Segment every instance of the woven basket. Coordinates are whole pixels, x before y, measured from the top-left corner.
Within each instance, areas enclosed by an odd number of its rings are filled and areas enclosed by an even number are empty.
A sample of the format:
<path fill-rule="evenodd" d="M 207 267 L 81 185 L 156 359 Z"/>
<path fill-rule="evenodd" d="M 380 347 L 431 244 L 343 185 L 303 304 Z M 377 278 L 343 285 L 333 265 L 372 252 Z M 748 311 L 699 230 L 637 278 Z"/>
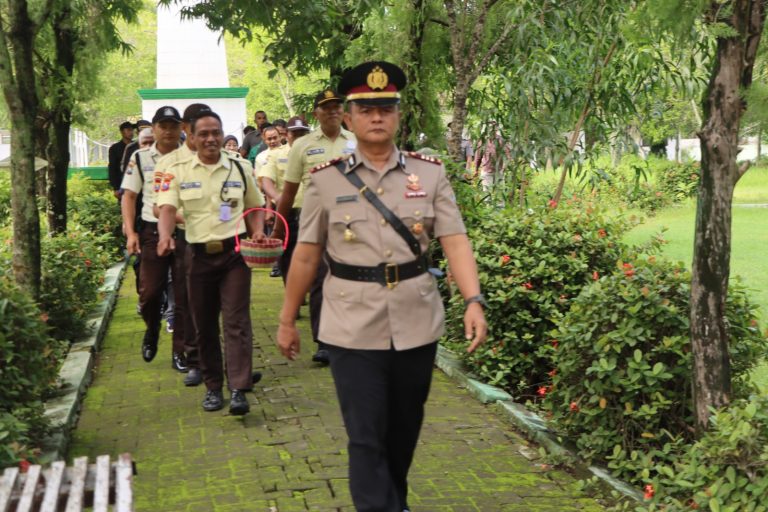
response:
<path fill-rule="evenodd" d="M 235 251 L 240 252 L 247 266 L 251 268 L 268 268 L 273 266 L 279 259 L 287 246 L 289 235 L 289 230 L 287 222 L 285 218 L 274 210 L 263 208 L 252 208 L 243 212 L 236 226 L 236 244 Z M 258 210 L 263 210 L 267 212 L 272 212 L 281 219 L 285 227 L 285 241 L 273 238 L 266 238 L 260 241 L 248 239 L 240 240 L 238 234 L 240 221 L 251 212 Z"/>

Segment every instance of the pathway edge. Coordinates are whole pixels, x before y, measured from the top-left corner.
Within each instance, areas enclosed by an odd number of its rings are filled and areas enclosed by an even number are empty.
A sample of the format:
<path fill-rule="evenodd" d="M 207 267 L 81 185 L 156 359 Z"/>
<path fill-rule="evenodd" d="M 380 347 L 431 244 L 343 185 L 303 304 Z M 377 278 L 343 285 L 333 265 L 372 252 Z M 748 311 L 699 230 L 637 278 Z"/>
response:
<path fill-rule="evenodd" d="M 579 458 L 573 450 L 565 446 L 555 432 L 548 427 L 546 420 L 529 410 L 522 404 L 514 401 L 512 396 L 500 388 L 483 383 L 467 371 L 458 355 L 445 348 L 442 344 L 438 344 L 436 366 L 450 378 L 466 388 L 471 395 L 482 403 L 488 405 L 493 405 L 496 411 L 505 421 L 513 426 L 527 437 L 541 446 L 550 454 L 568 459 L 578 472 L 592 474 L 612 489 L 627 497 L 642 502 L 643 494 L 628 484 L 614 477 L 604 468 L 589 464 Z"/>
<path fill-rule="evenodd" d="M 80 411 L 81 402 L 91 381 L 95 355 L 100 349 L 119 294 L 121 283 L 128 264 L 127 259 L 108 267 L 104 275 L 104 283 L 100 289 L 104 297 L 94 306 L 87 320 L 86 334 L 77 339 L 70 347 L 69 351 L 59 370 L 59 380 L 62 384 L 56 395 L 45 402 L 45 416 L 50 420 L 51 432 L 43 442 L 40 463 L 45 464 L 65 458 L 72 432 Z"/>

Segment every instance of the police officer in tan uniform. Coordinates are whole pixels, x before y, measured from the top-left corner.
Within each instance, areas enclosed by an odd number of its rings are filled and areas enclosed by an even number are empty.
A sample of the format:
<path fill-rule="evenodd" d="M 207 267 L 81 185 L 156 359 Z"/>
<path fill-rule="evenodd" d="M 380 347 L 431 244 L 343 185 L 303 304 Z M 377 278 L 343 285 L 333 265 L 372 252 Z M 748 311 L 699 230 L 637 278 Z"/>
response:
<path fill-rule="evenodd" d="M 157 351 L 161 318 L 162 295 L 167 285 L 167 276 L 173 264 L 173 258 L 160 256 L 157 252 L 158 233 L 157 228 L 158 221 L 153 212 L 156 188 L 160 188 L 155 167 L 162 156 L 176 150 L 180 144 L 181 116 L 174 107 L 164 106 L 157 110 L 152 120 L 153 133 L 156 141 L 150 148 L 139 150 L 132 154 L 123 177 L 121 187 L 124 191 L 121 208 L 127 239 L 127 250 L 129 254 L 141 254 L 141 263 L 139 269 L 139 301 L 140 311 L 146 327 L 141 348 L 142 357 L 147 362 L 153 361 Z M 172 358 L 172 366 L 181 372 L 186 370 L 183 340 L 178 344 L 174 338 Z M 139 194 L 142 194 L 141 225 L 139 233 L 134 228 L 134 221 Z"/>
<path fill-rule="evenodd" d="M 326 89 L 315 96 L 313 116 L 319 121 L 320 128 L 303 137 L 292 146 L 289 152 L 283 192 L 278 207 L 278 212 L 288 219 L 300 184 L 309 182 L 309 170 L 322 162 L 354 152 L 356 144 L 355 136 L 350 132 L 342 128 L 343 106 L 343 98 L 331 89 Z M 318 349 L 311 359 L 322 364 L 328 364 L 328 354 L 318 337 L 319 323 L 322 307 L 322 284 L 327 268 L 322 262 L 316 280 L 310 290 L 310 321 L 314 340 L 318 345 Z M 283 239 L 282 226 L 277 223 L 272 237 Z"/>
<path fill-rule="evenodd" d="M 401 69 L 387 62 L 368 62 L 346 72 L 339 87 L 349 103 L 344 118 L 359 142 L 352 155 L 313 168 L 305 194 L 298 242 L 290 270 L 277 338 L 281 353 L 293 360 L 299 352 L 299 339 L 293 313 L 312 281 L 318 263 L 325 251 L 330 270 L 323 287 L 324 300 L 318 338 L 328 345 L 332 372 L 348 437 L 350 488 L 356 511 L 399 512 L 407 509 L 407 476 L 417 442 L 430 383 L 438 338 L 443 334 L 444 313 L 440 295 L 424 255 L 432 238 L 438 238 L 466 303 L 465 330 L 471 352 L 485 339 L 487 330 L 474 257 L 449 181 L 439 160 L 413 153 L 400 153 L 393 142 L 400 121 L 399 91 L 407 82 Z"/>
<path fill-rule="evenodd" d="M 221 119 L 215 112 L 205 111 L 192 121 L 191 130 L 198 151 L 191 159 L 179 162 L 166 169 L 157 202 L 160 208 L 160 239 L 157 252 L 167 254 L 174 249 L 173 233 L 177 208 L 183 208 L 186 227 L 188 298 L 194 324 L 202 374 L 207 390 L 202 405 L 205 411 L 216 411 L 223 407 L 224 372 L 220 342 L 218 317 L 221 312 L 224 335 L 227 380 L 231 393 L 229 412 L 235 415 L 245 414 L 251 409 L 244 393 L 252 388 L 252 328 L 249 314 L 251 273 L 240 254 L 235 251 L 235 236 L 238 220 L 246 209 L 264 206 L 264 199 L 254 182 L 249 162 L 223 150 L 223 135 Z M 263 210 L 247 216 L 245 222 L 239 222 L 239 235 L 247 230 L 254 239 L 263 239 Z"/>
<path fill-rule="evenodd" d="M 186 249 L 186 243 L 183 214 L 180 209 L 177 213 L 177 228 L 174 235 L 175 240 L 174 263 L 175 277 L 173 281 L 175 308 L 174 314 L 175 322 L 173 337 L 174 346 L 183 346 L 186 357 L 188 372 L 183 381 L 186 386 L 196 386 L 202 383 L 202 376 L 199 364 L 199 355 L 195 340 L 195 331 L 188 305 L 185 253 Z M 182 115 L 181 130 L 186 134 L 186 140 L 179 148 L 163 156 L 158 161 L 155 167 L 155 172 L 161 175 L 170 167 L 179 162 L 189 160 L 195 155 L 196 147 L 191 132 L 191 126 L 192 120 L 197 118 L 200 113 L 211 110 L 208 105 L 200 103 L 193 103 L 186 107 Z M 154 214 L 159 217 L 159 210 L 155 204 Z"/>
<path fill-rule="evenodd" d="M 309 133 L 309 126 L 299 116 L 293 116 L 287 123 L 287 130 L 286 135 L 287 143 L 274 151 L 268 158 L 266 163 L 258 172 L 258 178 L 260 186 L 270 200 L 277 204 L 283 192 L 288 161 L 288 152 L 297 140 Z M 284 282 L 288 273 L 291 257 L 296 244 L 298 232 L 298 221 L 303 200 L 303 184 L 299 184 L 298 189 L 295 194 L 292 206 L 285 217 L 289 228 L 288 243 L 279 261 L 279 270 Z M 280 223 L 280 219 L 275 222 Z"/>

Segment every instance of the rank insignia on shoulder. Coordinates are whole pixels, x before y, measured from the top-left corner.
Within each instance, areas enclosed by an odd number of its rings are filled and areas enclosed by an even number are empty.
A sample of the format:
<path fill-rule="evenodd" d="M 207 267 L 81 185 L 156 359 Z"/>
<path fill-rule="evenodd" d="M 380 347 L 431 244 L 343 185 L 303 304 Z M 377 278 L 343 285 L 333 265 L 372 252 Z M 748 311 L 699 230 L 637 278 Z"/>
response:
<path fill-rule="evenodd" d="M 410 151 L 406 153 L 410 157 L 439 165 L 443 163 L 440 159 L 413 151 Z"/>
<path fill-rule="evenodd" d="M 336 158 L 318 165 L 314 167 L 309 170 L 310 173 L 314 173 L 323 169 L 330 167 L 343 160 L 343 158 Z"/>

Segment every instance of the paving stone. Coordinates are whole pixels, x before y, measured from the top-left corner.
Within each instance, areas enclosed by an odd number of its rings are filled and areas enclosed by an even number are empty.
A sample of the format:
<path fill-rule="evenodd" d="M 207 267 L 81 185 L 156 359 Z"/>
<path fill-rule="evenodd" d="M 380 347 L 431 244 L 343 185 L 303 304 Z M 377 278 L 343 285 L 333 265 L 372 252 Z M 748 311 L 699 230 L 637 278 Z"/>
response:
<path fill-rule="evenodd" d="M 282 296 L 282 281 L 268 277 L 268 269 L 253 272 L 252 312 L 254 335 L 254 367 L 265 375 L 248 396 L 253 410 L 244 417 L 232 417 L 225 410 L 208 414 L 199 406 L 204 394 L 203 387 L 187 388 L 182 385 L 183 376 L 170 368 L 170 335 L 162 332 L 157 359 L 147 365 L 139 355 L 144 326 L 135 311 L 136 299 L 132 272 L 127 272 L 108 330 L 69 450 L 69 458 L 131 452 L 139 471 L 133 482 L 137 511 L 243 512 L 354 511 L 348 487 L 347 441 L 330 372 L 308 360 L 313 350 L 306 307 L 299 322 L 304 345 L 299 361 L 285 362 L 273 343 Z M 484 406 L 436 369 L 422 434 L 411 473 L 409 503 L 415 512 L 597 511 L 603 508 L 578 490 L 571 475 L 539 465 L 538 448 L 522 438 L 489 406 Z"/>

